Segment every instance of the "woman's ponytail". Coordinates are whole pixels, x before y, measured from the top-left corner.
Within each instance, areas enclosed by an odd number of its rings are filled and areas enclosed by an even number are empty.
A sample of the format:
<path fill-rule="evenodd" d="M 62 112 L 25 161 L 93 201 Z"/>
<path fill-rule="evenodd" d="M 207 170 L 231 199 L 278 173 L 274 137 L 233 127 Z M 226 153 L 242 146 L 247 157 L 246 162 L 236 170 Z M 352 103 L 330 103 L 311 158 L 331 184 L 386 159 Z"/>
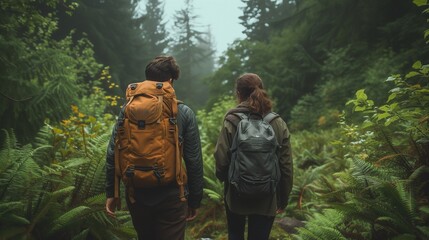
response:
<path fill-rule="evenodd" d="M 263 88 L 262 81 L 258 75 L 251 73 L 247 73 L 242 75 L 237 79 L 236 84 L 236 89 L 240 101 L 247 101 L 249 105 L 250 111 L 264 115 L 268 113 L 272 110 L 272 102 L 268 96 L 267 92 Z"/>

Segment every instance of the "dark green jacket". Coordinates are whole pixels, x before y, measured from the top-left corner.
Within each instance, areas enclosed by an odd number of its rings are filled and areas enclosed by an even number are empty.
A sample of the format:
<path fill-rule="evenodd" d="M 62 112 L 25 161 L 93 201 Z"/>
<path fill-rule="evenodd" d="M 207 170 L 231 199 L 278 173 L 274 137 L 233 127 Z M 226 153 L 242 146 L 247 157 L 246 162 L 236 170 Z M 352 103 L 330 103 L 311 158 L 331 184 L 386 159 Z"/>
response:
<path fill-rule="evenodd" d="M 277 209 L 283 209 L 287 206 L 289 195 L 291 191 L 293 183 L 293 163 L 291 154 L 290 135 L 287 125 L 282 118 L 279 117 L 270 122 L 275 132 L 277 140 L 279 144 L 279 161 L 281 177 L 276 193 L 274 196 L 261 199 L 242 200 L 232 194 L 229 187 L 228 179 L 228 171 L 231 158 L 231 153 L 230 149 L 232 144 L 233 137 L 236 131 L 236 127 L 229 121 L 225 120 L 216 145 L 214 155 L 216 162 L 216 175 L 220 181 L 224 181 L 225 191 L 225 201 L 230 210 L 235 213 L 244 215 L 257 214 L 261 215 L 274 216 Z M 246 102 L 240 104 L 237 108 L 246 108 Z"/>

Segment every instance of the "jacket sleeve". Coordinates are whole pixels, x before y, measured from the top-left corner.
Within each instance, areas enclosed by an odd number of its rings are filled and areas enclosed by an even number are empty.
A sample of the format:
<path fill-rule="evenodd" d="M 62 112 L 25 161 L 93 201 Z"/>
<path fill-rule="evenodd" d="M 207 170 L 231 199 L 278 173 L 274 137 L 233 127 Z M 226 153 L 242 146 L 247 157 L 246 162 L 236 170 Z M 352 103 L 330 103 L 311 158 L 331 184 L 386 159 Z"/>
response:
<path fill-rule="evenodd" d="M 117 131 L 118 126 L 118 122 L 124 117 L 123 109 L 122 108 L 119 114 L 118 119 L 113 128 L 109 143 L 108 143 L 106 155 L 106 182 L 105 187 L 106 197 L 109 198 L 114 197 L 114 187 L 115 169 L 115 165 L 114 161 L 115 157 L 115 150 L 114 152 L 115 144 L 115 138 Z"/>
<path fill-rule="evenodd" d="M 290 137 L 290 133 L 286 123 L 280 118 L 277 118 L 272 124 L 277 136 L 277 138 L 279 145 L 279 163 L 280 167 L 281 177 L 277 190 L 278 206 L 279 209 L 284 209 L 288 204 L 289 195 L 292 189 L 293 183 L 293 164 L 291 148 Z"/>
<path fill-rule="evenodd" d="M 188 199 L 188 206 L 192 208 L 199 208 L 203 195 L 203 186 L 204 182 L 203 173 L 203 167 L 202 152 L 198 124 L 196 119 L 195 114 L 189 107 L 184 104 L 179 104 L 179 114 L 178 118 L 180 122 L 179 124 L 179 128 L 182 128 L 183 148 L 183 156 L 185 163 L 187 172 L 188 180 L 188 188 L 189 192 Z"/>
<path fill-rule="evenodd" d="M 232 132 L 233 125 L 229 122 L 225 120 L 217 141 L 214 152 L 214 156 L 216 164 L 216 176 L 219 180 L 223 182 L 227 180 L 228 168 L 230 163 L 231 155 L 230 149 L 232 138 L 231 132 Z"/>

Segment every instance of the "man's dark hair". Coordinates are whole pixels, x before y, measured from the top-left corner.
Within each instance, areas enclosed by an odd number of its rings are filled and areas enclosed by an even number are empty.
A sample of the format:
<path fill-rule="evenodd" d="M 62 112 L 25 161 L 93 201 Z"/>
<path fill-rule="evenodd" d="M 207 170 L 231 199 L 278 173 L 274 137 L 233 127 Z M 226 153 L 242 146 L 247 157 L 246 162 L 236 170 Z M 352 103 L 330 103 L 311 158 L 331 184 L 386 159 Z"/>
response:
<path fill-rule="evenodd" d="M 148 80 L 157 81 L 164 82 L 162 81 L 167 81 L 170 79 L 176 80 L 179 78 L 180 70 L 178 65 L 176 61 L 173 57 L 169 56 L 159 56 L 155 58 L 146 66 L 145 73 L 147 81 Z"/>

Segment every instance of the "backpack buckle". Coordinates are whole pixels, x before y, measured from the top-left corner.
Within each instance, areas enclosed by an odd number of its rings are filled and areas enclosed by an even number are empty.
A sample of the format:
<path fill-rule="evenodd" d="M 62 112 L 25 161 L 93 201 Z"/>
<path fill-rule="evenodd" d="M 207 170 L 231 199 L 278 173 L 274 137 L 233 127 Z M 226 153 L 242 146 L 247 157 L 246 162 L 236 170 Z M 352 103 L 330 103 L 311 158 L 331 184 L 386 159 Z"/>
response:
<path fill-rule="evenodd" d="M 124 119 L 119 119 L 118 121 L 118 125 L 119 127 L 123 127 L 124 125 Z"/>
<path fill-rule="evenodd" d="M 139 120 L 137 123 L 139 129 L 144 129 L 145 127 L 145 121 L 143 120 Z"/>
<path fill-rule="evenodd" d="M 170 124 L 175 125 L 177 124 L 177 119 L 175 118 L 169 118 L 169 120 Z"/>
<path fill-rule="evenodd" d="M 135 90 L 137 88 L 137 84 L 135 83 L 130 84 L 129 86 L 131 90 Z"/>
<path fill-rule="evenodd" d="M 126 171 L 126 175 L 128 178 L 132 178 L 134 175 L 135 168 L 134 165 L 130 165 L 127 169 Z"/>

